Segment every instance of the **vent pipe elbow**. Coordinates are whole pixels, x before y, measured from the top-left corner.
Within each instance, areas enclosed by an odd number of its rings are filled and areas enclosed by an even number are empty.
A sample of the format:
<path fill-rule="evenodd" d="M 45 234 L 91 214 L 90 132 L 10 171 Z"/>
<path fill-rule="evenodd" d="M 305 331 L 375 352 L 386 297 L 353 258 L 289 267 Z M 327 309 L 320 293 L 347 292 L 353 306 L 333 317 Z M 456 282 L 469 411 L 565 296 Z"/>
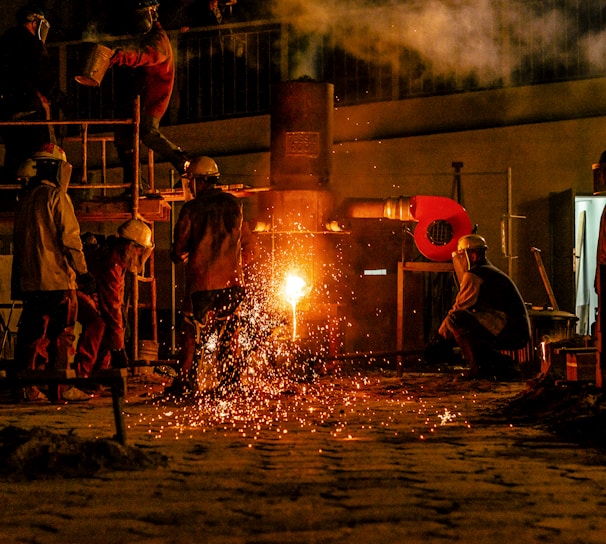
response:
<path fill-rule="evenodd" d="M 447 261 L 451 259 L 452 252 L 456 250 L 458 239 L 472 232 L 472 223 L 465 209 L 457 202 L 449 198 L 437 196 L 416 196 L 410 198 L 411 204 L 411 212 L 418 223 L 415 228 L 414 237 L 417 248 L 427 258 L 434 261 Z"/>
<path fill-rule="evenodd" d="M 398 220 L 403 222 L 410 221 L 417 222 L 414 232 L 414 237 L 417 248 L 426 258 L 435 261 L 445 261 L 450 260 L 452 252 L 456 250 L 457 243 L 459 238 L 472 232 L 472 224 L 465 209 L 458 203 L 450 198 L 438 196 L 403 196 L 384 199 L 347 199 L 342 206 L 339 216 L 343 218 L 366 218 Z M 338 219 L 333 219 L 330 223 L 339 224 Z"/>

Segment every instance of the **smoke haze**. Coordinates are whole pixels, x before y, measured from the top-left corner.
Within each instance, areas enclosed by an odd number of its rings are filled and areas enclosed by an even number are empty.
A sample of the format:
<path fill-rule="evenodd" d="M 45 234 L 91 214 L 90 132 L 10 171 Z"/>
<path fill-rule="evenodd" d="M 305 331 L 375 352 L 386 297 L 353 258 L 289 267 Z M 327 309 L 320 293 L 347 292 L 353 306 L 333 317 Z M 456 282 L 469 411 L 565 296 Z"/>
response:
<path fill-rule="evenodd" d="M 601 30 L 601 3 L 589 0 L 581 5 L 560 0 L 547 2 L 535 0 L 498 1 L 494 0 L 322 0 L 273 0 L 273 16 L 288 22 L 295 33 L 308 37 L 309 47 L 299 56 L 300 65 L 292 70 L 295 77 L 317 74 L 303 72 L 312 69 L 314 50 L 320 39 L 337 46 L 359 60 L 400 67 L 403 53 L 417 57 L 420 71 L 431 70 L 434 75 L 473 74 L 479 84 L 488 84 L 497 80 L 507 83 L 513 75 L 522 68 L 546 66 L 550 69 L 574 70 L 580 63 L 602 71 L 606 40 Z"/>

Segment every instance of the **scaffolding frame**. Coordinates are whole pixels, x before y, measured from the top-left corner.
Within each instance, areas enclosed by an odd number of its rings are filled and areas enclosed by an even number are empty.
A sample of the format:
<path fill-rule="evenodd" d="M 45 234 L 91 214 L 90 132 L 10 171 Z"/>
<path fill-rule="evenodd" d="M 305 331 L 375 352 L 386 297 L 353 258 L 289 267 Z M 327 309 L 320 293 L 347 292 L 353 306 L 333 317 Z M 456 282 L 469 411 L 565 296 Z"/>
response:
<path fill-rule="evenodd" d="M 155 238 L 154 221 L 147 219 L 141 212 L 139 191 L 138 189 L 140 173 L 140 97 L 138 96 L 133 100 L 133 117 L 124 119 L 70 120 L 4 121 L 0 121 L 0 127 L 9 126 L 81 126 L 81 136 L 77 138 L 67 138 L 68 141 L 79 140 L 81 144 L 82 172 L 79 183 L 70 183 L 69 188 L 73 190 L 90 190 L 99 189 L 105 191 L 109 189 L 131 189 L 131 195 L 129 215 L 133 219 L 140 219 L 146 222 L 152 231 L 152 242 Z M 132 184 L 107 184 L 107 142 L 113 141 L 113 136 L 89 136 L 90 126 L 115 126 L 118 125 L 133 125 L 133 148 L 134 152 Z M 156 281 L 154 252 L 152 251 L 148 261 L 149 276 L 143 271 L 139 274 L 133 274 L 131 285 L 132 301 L 124 305 L 127 320 L 130 308 L 131 339 L 132 347 L 131 352 L 132 362 L 139 361 L 139 312 L 142 307 L 140 300 L 140 283 L 150 285 L 150 304 L 152 327 L 152 341 L 158 343 L 157 304 L 157 285 Z M 89 146 L 90 142 L 101 142 L 101 184 L 88 184 Z M 153 150 L 148 149 L 148 166 L 150 190 L 155 190 L 155 167 Z M 0 184 L 0 190 L 21 190 L 22 184 Z M 101 214 L 87 220 L 94 222 L 101 222 L 113 220 Z M 49 129 L 49 140 L 51 135 L 54 131 Z"/>

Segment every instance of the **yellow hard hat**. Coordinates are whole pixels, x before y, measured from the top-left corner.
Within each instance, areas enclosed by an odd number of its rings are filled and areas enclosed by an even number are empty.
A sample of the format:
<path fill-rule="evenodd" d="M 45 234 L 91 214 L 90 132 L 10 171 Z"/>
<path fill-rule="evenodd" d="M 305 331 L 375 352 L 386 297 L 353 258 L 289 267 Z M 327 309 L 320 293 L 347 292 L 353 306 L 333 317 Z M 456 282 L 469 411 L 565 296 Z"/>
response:
<path fill-rule="evenodd" d="M 474 250 L 486 250 L 488 247 L 485 238 L 479 235 L 475 234 L 471 234 L 462 237 L 458 240 L 457 251 Z"/>
<path fill-rule="evenodd" d="M 185 174 L 190 178 L 207 177 L 219 177 L 220 174 L 218 166 L 214 159 L 207 156 L 200 156 L 192 159 L 188 166 L 187 166 Z"/>

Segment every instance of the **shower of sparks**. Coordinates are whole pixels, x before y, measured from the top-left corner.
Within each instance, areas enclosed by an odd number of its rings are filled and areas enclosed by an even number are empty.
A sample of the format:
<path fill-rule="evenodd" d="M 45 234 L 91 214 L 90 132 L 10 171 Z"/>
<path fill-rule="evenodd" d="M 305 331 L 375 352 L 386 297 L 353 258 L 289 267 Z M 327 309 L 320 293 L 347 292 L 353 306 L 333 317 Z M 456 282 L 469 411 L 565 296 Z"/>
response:
<path fill-rule="evenodd" d="M 438 414 L 438 417 L 441 421 L 441 425 L 445 425 L 449 422 L 454 421 L 455 417 L 456 419 L 456 414 L 451 413 L 449 409 L 445 408 L 443 414 Z"/>
<path fill-rule="evenodd" d="M 247 293 L 240 310 L 239 346 L 244 363 L 239 390 L 222 397 L 215 396 L 218 364 L 215 352 L 216 339 L 207 337 L 198 369 L 198 393 L 188 398 L 155 398 L 151 414 L 129 415 L 131 426 L 146 425 L 148 434 L 155 439 L 169 438 L 183 440 L 206 432 L 235 433 L 251 447 L 260 439 L 290 439 L 301 430 L 312 433 L 326 433 L 332 440 L 345 441 L 364 440 L 369 433 L 378 433 L 396 444 L 410 440 L 427 440 L 437 429 L 452 425 L 468 427 L 457 408 L 434 405 L 422 396 L 422 387 L 414 393 L 409 392 L 400 378 L 391 389 L 385 390 L 380 379 L 360 373 L 346 374 L 338 363 L 330 358 L 331 350 L 342 348 L 338 332 L 340 327 L 350 327 L 338 315 L 325 310 L 352 299 L 353 293 L 347 287 L 339 237 L 335 237 L 330 258 L 325 256 L 326 239 L 305 233 L 282 237 L 270 240 L 271 255 L 247 270 Z M 295 307 L 304 322 L 296 334 Z M 323 322 L 318 324 L 318 307 L 326 311 Z M 299 279 L 288 275 L 294 270 L 300 271 Z M 412 427 L 403 428 L 403 423 L 413 420 Z M 314 320 L 305 318 L 313 310 Z M 293 310 L 291 317 L 286 300 Z"/>
<path fill-rule="evenodd" d="M 356 374 L 347 377 L 336 371 L 333 375 L 322 377 L 314 374 L 297 376 L 294 366 L 268 371 L 265 364 L 258 361 L 246 373 L 241 389 L 236 393 L 219 399 L 205 391 L 186 401 L 176 402 L 165 399 L 156 402 L 156 409 L 152 418 L 142 416 L 138 424 L 148 425 L 150 437 L 179 440 L 191 438 L 207 432 L 236 435 L 245 440 L 248 447 L 253 447 L 260 440 L 283 440 L 290 436 L 300 436 L 300 432 L 322 433 L 331 440 L 344 441 L 368 440 L 371 435 L 396 444 L 420 440 L 426 442 L 448 427 L 469 429 L 470 425 L 457 405 L 445 407 L 442 399 L 426 399 L 418 392 L 410 393 L 399 379 L 387 394 L 380 378 Z M 473 399 L 462 399 L 472 404 Z"/>

